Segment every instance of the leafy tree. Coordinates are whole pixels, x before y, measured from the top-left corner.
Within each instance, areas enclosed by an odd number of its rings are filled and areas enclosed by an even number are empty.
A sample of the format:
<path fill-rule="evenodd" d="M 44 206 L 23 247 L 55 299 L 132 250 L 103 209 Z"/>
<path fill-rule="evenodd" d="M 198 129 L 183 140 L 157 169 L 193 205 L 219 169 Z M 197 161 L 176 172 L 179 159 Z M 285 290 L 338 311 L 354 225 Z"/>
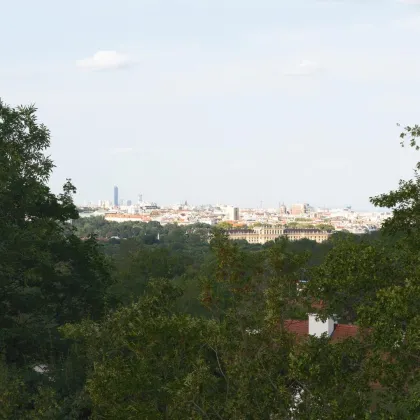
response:
<path fill-rule="evenodd" d="M 80 320 L 87 316 L 98 317 L 104 312 L 104 292 L 109 284 L 109 274 L 103 258 L 94 239 L 82 242 L 65 222 L 79 217 L 71 199 L 75 189 L 68 180 L 62 194 L 55 196 L 46 185 L 53 167 L 52 161 L 42 153 L 49 145 L 50 134 L 45 125 L 37 124 L 34 106 L 11 108 L 0 102 L 0 234 L 2 239 L 0 251 L 0 304 L 1 346 L 8 360 L 23 362 L 25 358 L 44 357 L 51 352 L 50 339 L 56 326 L 66 322 Z"/>
<path fill-rule="evenodd" d="M 322 223 L 315 226 L 314 227 L 321 230 L 332 231 L 336 230 L 335 229 L 333 225 L 324 223 Z"/>
<path fill-rule="evenodd" d="M 59 371 L 69 349 L 69 343 L 61 339 L 57 327 L 67 322 L 77 322 L 88 317 L 99 319 L 104 313 L 106 306 L 106 292 L 112 280 L 104 256 L 93 237 L 85 241 L 79 240 L 69 222 L 79 217 L 72 200 L 75 189 L 69 180 L 65 183 L 62 194 L 54 195 L 47 184 L 53 167 L 51 159 L 44 154 L 50 143 L 50 133 L 44 125 L 37 122 L 35 106 L 11 108 L 0 101 L 0 349 L 5 357 L 5 363 L 11 367 L 16 366 L 21 373 L 26 370 L 33 375 L 20 375 L 13 384 L 25 383 L 26 389 L 31 390 L 27 398 L 30 402 L 33 394 L 35 399 L 28 407 L 41 407 L 39 401 L 54 397 L 45 388 L 38 392 L 38 387 L 45 379 L 45 375 L 34 374 L 33 369 L 35 365 L 47 365 L 52 376 L 55 370 Z M 35 418 L 46 418 L 44 414 L 38 413 Z"/>
<path fill-rule="evenodd" d="M 23 402 L 22 395 L 24 389 L 24 385 L 22 380 L 17 373 L 16 370 L 9 367 L 4 360 L 1 360 L 0 365 L 0 418 L 3 419 L 18 418 L 21 413 L 20 407 Z"/>
<path fill-rule="evenodd" d="M 371 238 L 356 239 L 345 235 L 335 239 L 334 247 L 327 256 L 325 262 L 311 272 L 312 276 L 307 289 L 308 295 L 324 301 L 324 306 L 320 316 L 335 315 L 349 322 L 357 323 L 366 333 L 363 341 L 359 343 L 360 349 L 365 348 L 364 359 L 360 369 L 369 379 L 370 385 L 375 384 L 375 408 L 374 415 L 384 418 L 418 418 L 420 414 L 420 406 L 418 402 L 418 392 L 420 384 L 419 365 L 418 359 L 420 338 L 420 295 L 419 248 L 420 238 L 418 224 L 420 217 L 420 185 L 418 172 L 420 164 L 416 165 L 414 180 L 400 181 L 399 188 L 386 194 L 371 198 L 372 203 L 378 206 L 393 208 L 393 216 L 384 223 L 381 235 Z M 407 127 L 401 138 L 411 137 L 409 141 L 413 147 L 417 147 L 417 140 L 420 134 L 419 129 L 416 125 L 414 128 Z"/>
<path fill-rule="evenodd" d="M 290 355 L 290 371 L 296 387 L 296 403 L 292 410 L 294 419 L 311 420 L 324 419 L 331 419 L 372 418 L 370 410 L 372 403 L 372 394 L 367 373 L 363 368 L 366 351 L 357 340 L 348 339 L 332 345 L 329 339 L 325 337 L 319 338 L 311 337 L 307 340 L 301 341 L 296 352 Z"/>
<path fill-rule="evenodd" d="M 169 280 L 161 279 L 149 281 L 146 294 L 139 301 L 112 314 L 103 322 L 94 324 L 90 322 L 75 326 L 67 325 L 64 330 L 67 337 L 80 340 L 80 345 L 85 346 L 94 369 L 90 373 L 86 388 L 92 399 L 94 416 L 101 418 L 261 418 L 285 417 L 293 406 L 294 382 L 288 374 L 289 356 L 293 351 L 294 341 L 285 330 L 279 327 L 279 321 L 290 316 L 297 296 L 296 285 L 296 272 L 305 261 L 307 256 L 293 256 L 287 253 L 287 241 L 280 241 L 271 248 L 259 253 L 245 253 L 220 230 L 215 230 L 211 246 L 217 262 L 210 277 L 202 279 L 201 301 L 213 316 L 206 318 L 188 315 L 179 311 L 178 303 L 183 296 L 182 291 Z"/>
<path fill-rule="evenodd" d="M 217 224 L 217 228 L 221 229 L 226 230 L 232 229 L 233 226 L 232 223 L 225 221 L 223 221 Z"/>
<path fill-rule="evenodd" d="M 200 319 L 194 319 L 187 315 L 177 315 L 174 310 L 176 301 L 181 292 L 167 280 L 160 280 L 149 283 L 150 293 L 137 303 L 121 309 L 110 316 L 100 325 L 89 322 L 81 324 L 78 328 L 67 326 L 64 331 L 68 337 L 77 338 L 83 337 L 87 344 L 90 357 L 95 361 L 95 369 L 90 376 L 87 389 L 92 399 L 95 418 L 129 419 L 140 418 L 185 418 L 176 403 L 179 394 L 183 395 L 182 390 L 188 374 L 209 350 L 203 347 L 202 338 L 209 334 L 212 324 Z"/>
<path fill-rule="evenodd" d="M 44 153 L 49 145 L 49 131 L 35 120 L 35 107 L 12 108 L 0 102 L 0 345 L 0 418 L 75 419 L 199 418 L 218 419 L 408 419 L 420 417 L 420 369 L 420 271 L 420 162 L 411 181 L 400 181 L 398 189 L 371 199 L 375 205 L 393 208 L 393 217 L 387 220 L 381 232 L 364 237 L 339 232 L 322 245 L 308 240 L 291 242 L 283 238 L 260 246 L 229 240 L 223 229 L 198 224 L 186 227 L 153 223 L 112 223 L 101 218 L 79 219 L 72 198 L 75 189 L 69 180 L 60 195 L 54 195 L 46 185 L 54 165 Z M 317 314 L 322 320 L 331 315 L 359 327 L 360 336 L 333 343 L 328 337 L 299 337 L 290 334 L 286 327 L 288 320 L 306 318 L 314 300 L 324 302 Z M 407 127 L 401 138 L 417 149 L 420 127 Z M 93 233 L 102 238 L 121 237 L 100 247 Z M 296 285 L 300 279 L 309 280 L 302 293 Z"/>

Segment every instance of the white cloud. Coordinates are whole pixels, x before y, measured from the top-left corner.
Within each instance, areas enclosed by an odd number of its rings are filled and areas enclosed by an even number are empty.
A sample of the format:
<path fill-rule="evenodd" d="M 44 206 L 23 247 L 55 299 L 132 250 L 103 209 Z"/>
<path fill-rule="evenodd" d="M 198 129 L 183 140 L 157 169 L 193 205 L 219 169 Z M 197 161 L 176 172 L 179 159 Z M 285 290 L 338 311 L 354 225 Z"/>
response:
<path fill-rule="evenodd" d="M 119 53 L 115 51 L 98 51 L 91 57 L 79 60 L 76 63 L 77 67 L 90 70 L 114 70 L 118 69 L 125 68 L 133 64 L 134 62 L 129 56 Z"/>

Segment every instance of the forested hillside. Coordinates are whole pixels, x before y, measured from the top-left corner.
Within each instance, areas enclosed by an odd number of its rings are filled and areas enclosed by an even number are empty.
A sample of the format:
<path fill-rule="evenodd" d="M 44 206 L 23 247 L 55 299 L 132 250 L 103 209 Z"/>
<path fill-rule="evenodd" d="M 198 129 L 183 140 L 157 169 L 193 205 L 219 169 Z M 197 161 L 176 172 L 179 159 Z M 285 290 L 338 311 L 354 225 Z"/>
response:
<path fill-rule="evenodd" d="M 329 242 L 321 244 L 306 240 L 292 243 L 282 239 L 261 246 L 229 241 L 223 230 L 202 225 L 188 226 L 107 222 L 100 218 L 79 219 L 72 197 L 76 189 L 68 179 L 60 195 L 53 194 L 47 184 L 54 165 L 45 154 L 50 144 L 49 129 L 37 122 L 35 107 L 12 108 L 0 102 L 0 418 L 8 419 L 393 419 L 420 418 L 420 379 L 419 368 L 420 340 L 420 227 L 419 177 L 400 183 L 397 190 L 371 199 L 375 205 L 395 210 L 379 234 L 367 236 L 335 233 Z M 327 337 L 297 337 L 286 328 L 290 320 L 303 320 L 315 309 L 323 320 L 333 315 L 343 324 L 359 326 L 360 334 L 334 343 Z M 420 129 L 408 127 L 403 134 L 415 148 Z M 98 238 L 119 237 L 103 243 Z M 314 309 L 313 302 L 323 302 Z"/>

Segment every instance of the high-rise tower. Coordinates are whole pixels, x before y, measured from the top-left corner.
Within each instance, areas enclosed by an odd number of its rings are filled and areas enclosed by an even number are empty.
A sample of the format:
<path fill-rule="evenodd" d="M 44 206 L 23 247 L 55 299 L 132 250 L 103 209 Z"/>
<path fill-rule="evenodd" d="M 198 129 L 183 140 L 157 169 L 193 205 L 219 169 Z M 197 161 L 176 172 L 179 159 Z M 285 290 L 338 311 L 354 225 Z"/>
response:
<path fill-rule="evenodd" d="M 239 208 L 235 207 L 228 207 L 227 212 L 227 217 L 229 221 L 238 221 L 239 219 Z"/>
<path fill-rule="evenodd" d="M 118 206 L 119 205 L 118 188 L 117 186 L 114 186 L 114 206 Z"/>

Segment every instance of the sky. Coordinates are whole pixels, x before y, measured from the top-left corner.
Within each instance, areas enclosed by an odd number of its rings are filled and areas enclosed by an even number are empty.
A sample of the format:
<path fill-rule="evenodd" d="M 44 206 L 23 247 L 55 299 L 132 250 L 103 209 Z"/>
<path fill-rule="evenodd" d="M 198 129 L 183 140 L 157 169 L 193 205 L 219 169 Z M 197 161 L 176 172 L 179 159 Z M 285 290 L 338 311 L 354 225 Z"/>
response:
<path fill-rule="evenodd" d="M 398 186 L 398 180 L 410 178 L 419 155 L 408 148 L 400 148 L 398 123 L 404 126 L 420 123 L 420 0 L 118 0 L 99 0 L 60 2 L 53 0 L 17 0 L 2 4 L 0 71 L 0 98 L 10 105 L 36 103 L 38 118 L 51 129 L 51 154 L 56 166 L 50 181 L 53 191 L 59 192 L 66 179 L 70 177 L 77 188 L 76 202 L 113 199 L 113 185 L 119 185 L 120 198 L 136 200 L 140 192 L 144 199 L 164 205 L 187 200 L 192 204 L 222 203 L 243 207 L 275 207 L 280 203 L 306 202 L 316 206 L 339 207 L 349 205 L 361 210 L 370 209 L 369 197 L 386 192 Z"/>

